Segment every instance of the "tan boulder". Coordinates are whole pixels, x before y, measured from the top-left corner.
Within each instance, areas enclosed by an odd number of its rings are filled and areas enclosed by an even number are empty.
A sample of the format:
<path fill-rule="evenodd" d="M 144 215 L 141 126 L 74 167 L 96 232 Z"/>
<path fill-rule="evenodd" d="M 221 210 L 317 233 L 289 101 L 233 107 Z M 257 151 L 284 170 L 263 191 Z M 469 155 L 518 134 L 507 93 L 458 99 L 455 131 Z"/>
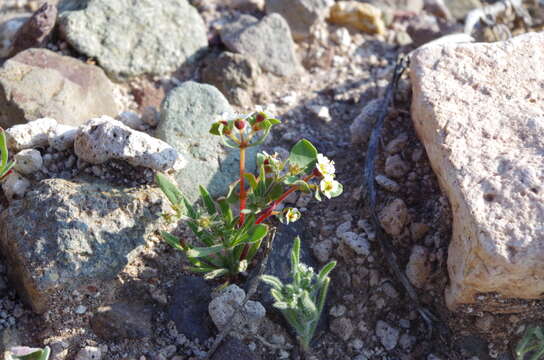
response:
<path fill-rule="evenodd" d="M 447 304 L 452 310 L 461 304 L 474 303 L 477 293 L 496 293 L 506 298 L 537 299 L 544 294 L 544 33 L 529 33 L 504 42 L 469 44 L 451 44 L 428 46 L 417 51 L 412 55 L 411 74 L 413 89 L 412 116 L 415 128 L 426 149 L 432 166 L 450 202 L 453 215 L 453 233 L 449 249 L 448 264 L 450 283 L 446 293 Z"/>

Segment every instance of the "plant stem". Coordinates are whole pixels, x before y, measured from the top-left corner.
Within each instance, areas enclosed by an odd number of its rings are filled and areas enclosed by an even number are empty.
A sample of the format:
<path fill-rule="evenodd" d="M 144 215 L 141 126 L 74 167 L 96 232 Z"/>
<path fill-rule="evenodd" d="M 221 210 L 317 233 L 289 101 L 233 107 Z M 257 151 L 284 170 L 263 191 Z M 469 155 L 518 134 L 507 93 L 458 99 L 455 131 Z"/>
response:
<path fill-rule="evenodd" d="M 245 171 L 245 153 L 246 149 L 242 142 L 240 149 L 240 191 L 239 198 L 240 196 L 239 205 L 240 214 L 239 221 L 239 225 L 240 227 L 244 224 L 245 220 L 245 215 L 243 212 L 246 206 L 246 199 L 247 195 L 245 189 L 245 179 L 244 175 Z"/>

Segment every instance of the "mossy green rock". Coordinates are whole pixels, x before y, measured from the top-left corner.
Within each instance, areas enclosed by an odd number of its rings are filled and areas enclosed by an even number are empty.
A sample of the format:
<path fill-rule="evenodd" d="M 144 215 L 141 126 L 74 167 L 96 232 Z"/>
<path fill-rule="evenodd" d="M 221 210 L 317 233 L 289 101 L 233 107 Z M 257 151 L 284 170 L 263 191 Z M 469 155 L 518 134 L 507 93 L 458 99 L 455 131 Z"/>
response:
<path fill-rule="evenodd" d="M 192 201 L 197 200 L 199 191 L 197 186 L 201 185 L 207 188 L 211 195 L 215 197 L 225 195 L 229 185 L 239 177 L 239 152 L 235 149 L 228 148 L 223 145 L 220 138 L 209 133 L 211 124 L 220 119 L 222 114 L 232 114 L 233 110 L 224 96 L 213 86 L 190 81 L 182 84 L 169 93 L 162 105 L 161 120 L 155 135 L 175 148 L 182 158 L 186 159 L 187 165 L 175 175 L 176 181 L 183 193 Z M 255 162 L 256 148 L 250 148 L 246 161 L 246 171 L 255 171 Z"/>
<path fill-rule="evenodd" d="M 8 275 L 22 297 L 39 313 L 46 311 L 55 293 L 65 291 L 69 294 L 75 289 L 90 285 L 101 286 L 104 281 L 113 280 L 126 264 L 132 260 L 146 243 L 148 236 L 157 229 L 161 213 L 166 210 L 160 190 L 146 187 L 129 189 L 102 183 L 90 183 L 84 180 L 70 181 L 59 179 L 49 179 L 43 181 L 22 200 L 12 202 L 9 207 L 0 214 L 0 251 L 5 258 L 8 266 Z"/>

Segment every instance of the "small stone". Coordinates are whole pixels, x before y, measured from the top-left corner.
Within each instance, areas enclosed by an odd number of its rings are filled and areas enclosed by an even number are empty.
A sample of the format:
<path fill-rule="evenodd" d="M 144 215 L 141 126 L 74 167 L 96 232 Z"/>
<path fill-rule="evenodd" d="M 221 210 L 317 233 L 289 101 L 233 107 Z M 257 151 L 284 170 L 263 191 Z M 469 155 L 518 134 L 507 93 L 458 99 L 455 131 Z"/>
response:
<path fill-rule="evenodd" d="M 331 38 L 335 43 L 341 47 L 341 48 L 346 49 L 351 45 L 352 41 L 351 35 L 347 29 L 342 27 L 337 29 L 331 34 Z"/>
<path fill-rule="evenodd" d="M 399 152 L 405 147 L 408 142 L 409 139 L 407 134 L 405 133 L 401 133 L 401 134 L 389 142 L 386 147 L 385 151 L 389 154 L 393 155 Z"/>
<path fill-rule="evenodd" d="M 364 346 L 364 343 L 362 339 L 358 338 L 354 339 L 350 342 L 350 347 L 354 350 L 358 352 L 362 350 Z"/>
<path fill-rule="evenodd" d="M 376 335 L 386 350 L 389 351 L 396 347 L 399 339 L 399 330 L 391 326 L 387 323 L 379 319 L 376 326 Z"/>
<path fill-rule="evenodd" d="M 329 19 L 330 22 L 338 25 L 351 26 L 357 29 L 370 34 L 385 34 L 385 25 L 382 20 L 381 15 L 381 10 L 368 3 L 362 3 L 355 1 L 340 1 L 342 2 L 337 2 L 331 7 Z"/>
<path fill-rule="evenodd" d="M 391 179 L 385 176 L 380 174 L 375 177 L 376 183 L 382 188 L 391 192 L 397 192 L 400 190 L 400 186 L 398 183 Z"/>
<path fill-rule="evenodd" d="M 142 121 L 151 127 L 156 127 L 159 123 L 160 119 L 160 115 L 155 107 L 150 106 L 146 106 L 143 110 L 142 115 Z"/>
<path fill-rule="evenodd" d="M 147 306 L 135 303 L 122 302 L 118 302 L 107 306 L 103 306 L 97 309 L 90 322 L 93 332 L 98 336 L 106 340 L 119 338 L 139 339 L 145 337 L 149 337 L 153 334 L 151 326 L 152 318 L 152 309 Z"/>
<path fill-rule="evenodd" d="M 351 231 L 351 221 L 346 221 L 338 226 L 335 232 L 336 236 L 340 238 L 341 238 L 343 233 Z"/>
<path fill-rule="evenodd" d="M 410 168 L 408 164 L 402 160 L 401 156 L 397 154 L 397 155 L 388 156 L 385 163 L 385 173 L 389 176 L 396 178 L 401 178 L 408 172 Z"/>
<path fill-rule="evenodd" d="M 307 107 L 315 116 L 326 123 L 327 123 L 333 120 L 332 119 L 328 107 L 319 105 L 311 105 Z"/>
<path fill-rule="evenodd" d="M 124 124 L 125 125 L 135 130 L 142 131 L 146 130 L 147 127 L 145 122 L 143 121 L 141 116 L 138 114 L 132 111 L 123 111 L 115 118 Z"/>
<path fill-rule="evenodd" d="M 9 56 L 13 56 L 20 52 L 30 48 L 34 48 L 43 47 L 47 41 L 55 25 L 57 16 L 57 9 L 55 5 L 45 2 L 19 29 L 15 35 L 14 38 L 11 51 Z"/>
<path fill-rule="evenodd" d="M 168 359 L 172 357 L 176 353 L 177 349 L 176 345 L 168 345 L 160 350 L 160 353 L 166 357 Z"/>
<path fill-rule="evenodd" d="M 232 284 L 226 288 L 216 297 L 211 301 L 208 307 L 211 318 L 219 330 L 222 330 L 229 322 L 237 306 L 241 305 L 245 297 L 245 291 L 236 285 Z M 258 302 L 249 300 L 246 304 L 242 314 L 238 314 L 233 321 L 235 322 L 234 327 L 238 330 L 232 332 L 233 336 L 242 336 L 243 332 L 255 333 L 258 331 L 260 324 L 266 313 L 264 307 Z"/>
<path fill-rule="evenodd" d="M 359 234 L 351 232 L 346 232 L 341 235 L 342 240 L 357 254 L 361 256 L 368 256 L 370 253 L 370 245 L 367 239 Z"/>
<path fill-rule="evenodd" d="M 48 142 L 51 147 L 59 151 L 63 151 L 73 147 L 74 141 L 77 135 L 78 131 L 78 127 L 67 125 L 62 124 L 58 124 L 48 132 Z"/>
<path fill-rule="evenodd" d="M 423 223 L 412 223 L 410 226 L 410 232 L 413 240 L 417 240 L 416 241 L 421 239 L 427 234 L 430 229 L 431 228 L 427 225 Z"/>
<path fill-rule="evenodd" d="M 84 314 L 87 310 L 86 306 L 80 305 L 75 309 L 75 313 L 80 315 Z"/>
<path fill-rule="evenodd" d="M 24 124 L 16 125 L 11 127 L 6 130 L 7 144 L 9 149 L 16 151 L 37 147 L 42 147 L 48 145 L 48 135 L 57 125 L 56 119 L 46 118 L 35 120 Z"/>
<path fill-rule="evenodd" d="M 415 245 L 412 249 L 408 263 L 406 267 L 406 275 L 410 281 L 415 287 L 419 288 L 423 288 L 429 277 L 432 269 L 430 264 L 428 260 L 429 254 L 428 249 L 422 246 Z"/>
<path fill-rule="evenodd" d="M 331 240 L 330 239 L 326 239 L 324 240 L 319 242 L 313 245 L 312 248 L 314 254 L 318 261 L 322 263 L 326 263 L 330 258 L 332 252 L 333 244 Z"/>
<path fill-rule="evenodd" d="M 266 9 L 267 13 L 278 13 L 285 18 L 291 29 L 294 40 L 301 40 L 311 36 L 314 25 L 320 21 L 324 20 L 328 13 L 329 8 L 332 3 L 330 0 L 266 0 Z"/>
<path fill-rule="evenodd" d="M 25 194 L 30 186 L 30 182 L 25 178 L 21 175 L 14 171 L 5 177 L 2 184 L 2 188 L 6 197 L 10 200 L 17 198 L 22 198 Z"/>
<path fill-rule="evenodd" d="M 295 52 L 295 46 L 291 36 L 291 32 L 289 26 L 285 20 L 281 15 L 275 13 L 266 16 L 261 20 L 248 15 L 241 15 L 233 22 L 224 26 L 220 32 L 221 38 L 226 47 L 230 50 L 247 56 L 251 56 L 255 58 L 263 70 L 267 71 L 279 76 L 290 76 L 299 72 L 301 68 Z"/>
<path fill-rule="evenodd" d="M 481 317 L 476 320 L 475 324 L 477 328 L 484 332 L 486 332 L 492 329 L 493 324 L 494 320 L 493 316 L 489 314 L 485 314 L 485 315 Z"/>
<path fill-rule="evenodd" d="M 27 175 L 31 174 L 41 169 L 43 164 L 43 160 L 41 155 L 39 151 L 32 149 L 25 149 L 14 155 L 15 164 L 14 169 L 18 172 L 22 174 Z"/>
<path fill-rule="evenodd" d="M 382 103 L 382 99 L 373 99 L 365 105 L 359 114 L 354 120 L 352 124 L 350 125 L 351 139 L 352 144 L 358 144 L 365 145 L 368 141 L 370 137 L 372 130 L 376 120 L 376 117 Z"/>
<path fill-rule="evenodd" d="M 91 346 L 86 346 L 85 348 L 81 349 L 78 353 L 75 358 L 75 360 L 99 360 L 102 358 L 102 354 L 100 348 Z"/>
<path fill-rule="evenodd" d="M 408 220 L 408 210 L 403 200 L 398 198 L 389 203 L 380 213 L 379 218 L 380 222 L 385 231 L 390 235 L 397 236 L 401 234 Z"/>
<path fill-rule="evenodd" d="M 347 310 L 345 306 L 340 304 L 338 305 L 333 306 L 329 312 L 330 315 L 335 317 L 339 317 L 343 316 L 346 312 Z"/>
<path fill-rule="evenodd" d="M 400 336 L 399 343 L 400 347 L 404 350 L 408 350 L 412 348 L 415 344 L 417 340 L 417 338 L 408 334 L 405 333 Z"/>
<path fill-rule="evenodd" d="M 330 330 L 335 334 L 345 341 L 350 339 L 355 329 L 350 319 L 345 317 L 341 317 L 333 320 L 330 325 Z"/>
<path fill-rule="evenodd" d="M 178 169 L 184 167 L 184 162 L 178 155 L 175 149 L 166 143 L 158 139 L 132 129 L 124 125 L 120 122 L 104 115 L 103 117 L 92 119 L 82 126 L 74 142 L 74 150 L 76 155 L 80 158 L 88 162 L 95 164 L 100 164 L 112 159 L 124 160 L 134 166 L 141 166 L 151 168 L 155 170 L 162 171 L 173 168 Z"/>

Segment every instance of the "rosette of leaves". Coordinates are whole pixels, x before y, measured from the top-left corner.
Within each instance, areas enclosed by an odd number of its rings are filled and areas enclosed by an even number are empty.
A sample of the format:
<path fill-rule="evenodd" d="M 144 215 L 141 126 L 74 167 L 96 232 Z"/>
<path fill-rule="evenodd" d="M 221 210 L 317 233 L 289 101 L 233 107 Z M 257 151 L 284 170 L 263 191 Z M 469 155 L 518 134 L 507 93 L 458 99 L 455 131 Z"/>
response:
<path fill-rule="evenodd" d="M 330 282 L 329 273 L 336 267 L 336 262 L 332 261 L 325 265 L 316 276 L 313 269 L 300 262 L 300 238 L 296 237 L 294 243 L 291 254 L 291 270 L 292 282 L 289 284 L 284 284 L 276 277 L 268 275 L 263 275 L 260 279 L 272 287 L 270 291 L 275 301 L 273 306 L 279 309 L 287 321 L 294 329 L 298 335 L 298 339 L 304 350 L 308 351 L 318 323 L 324 307 Z"/>
<path fill-rule="evenodd" d="M 542 327 L 533 326 L 533 327 L 528 328 L 523 337 L 518 343 L 515 349 L 516 360 L 539 360 L 544 358 L 544 333 Z"/>
<path fill-rule="evenodd" d="M 0 158 L 0 181 L 4 179 L 11 171 L 16 162 L 12 161 L 9 161 L 9 156 L 5 132 L 3 128 L 0 128 L 0 153 L 1 151 Z"/>

